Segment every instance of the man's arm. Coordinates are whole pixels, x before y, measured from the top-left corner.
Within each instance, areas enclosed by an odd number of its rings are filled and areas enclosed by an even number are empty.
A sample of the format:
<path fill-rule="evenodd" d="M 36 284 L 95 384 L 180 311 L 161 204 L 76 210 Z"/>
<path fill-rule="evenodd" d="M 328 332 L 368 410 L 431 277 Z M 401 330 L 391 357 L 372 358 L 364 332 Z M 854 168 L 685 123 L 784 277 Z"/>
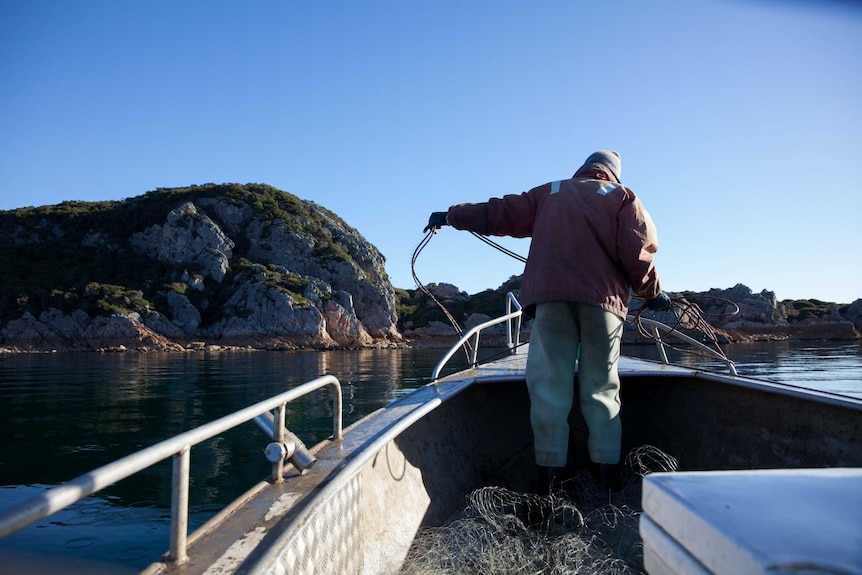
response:
<path fill-rule="evenodd" d="M 496 236 L 528 237 L 532 236 L 532 227 L 539 195 L 542 188 L 549 187 L 546 185 L 520 194 L 507 195 L 501 198 L 493 198 L 483 203 L 455 205 L 449 208 L 447 216 L 448 223 L 457 229 L 472 231 L 483 235 Z"/>

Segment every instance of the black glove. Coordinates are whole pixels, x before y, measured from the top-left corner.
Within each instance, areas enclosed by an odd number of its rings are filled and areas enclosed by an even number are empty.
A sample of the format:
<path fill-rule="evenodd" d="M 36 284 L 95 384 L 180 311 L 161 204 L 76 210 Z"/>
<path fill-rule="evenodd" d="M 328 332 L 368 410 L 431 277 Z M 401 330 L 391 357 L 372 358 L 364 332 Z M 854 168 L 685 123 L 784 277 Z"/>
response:
<path fill-rule="evenodd" d="M 666 293 L 662 291 L 657 296 L 646 301 L 646 305 L 648 309 L 655 311 L 665 311 L 669 309 L 671 305 L 671 299 Z"/>
<path fill-rule="evenodd" d="M 423 233 L 427 232 L 430 230 L 435 230 L 440 229 L 443 225 L 448 225 L 447 218 L 447 212 L 433 212 L 429 218 L 428 225 L 424 228 Z"/>

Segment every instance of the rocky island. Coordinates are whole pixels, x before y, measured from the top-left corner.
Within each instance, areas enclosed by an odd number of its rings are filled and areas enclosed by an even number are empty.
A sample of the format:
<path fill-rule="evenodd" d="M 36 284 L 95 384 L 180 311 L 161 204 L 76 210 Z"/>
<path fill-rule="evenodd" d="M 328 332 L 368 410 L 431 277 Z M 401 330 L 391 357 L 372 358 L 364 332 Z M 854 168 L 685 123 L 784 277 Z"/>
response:
<path fill-rule="evenodd" d="M 269 349 L 383 347 L 451 342 L 456 334 L 434 302 L 419 290 L 394 289 L 385 271 L 383 255 L 337 215 L 321 206 L 263 184 L 208 184 L 183 188 L 159 189 L 127 200 L 99 202 L 76 202 L 0 212 L 0 249 L 5 269 L 0 276 L 0 352 L 243 349 Z M 848 305 L 812 300 L 777 301 L 773 292 L 754 293 L 744 285 L 697 294 L 689 292 L 671 295 L 695 300 L 725 342 L 758 339 L 811 339 L 856 340 L 862 330 L 862 298 Z M 449 284 L 430 284 L 429 289 L 466 328 L 503 312 L 507 291 L 518 292 L 520 277 L 514 276 L 497 288 L 470 295 Z M 727 302 L 734 303 L 740 312 L 730 315 Z M 636 340 L 635 330 L 630 330 L 626 340 Z"/>
<path fill-rule="evenodd" d="M 396 344 L 402 341 L 396 327 L 395 293 L 386 274 L 384 257 L 354 229 L 326 208 L 265 185 L 210 184 L 185 188 L 156 190 L 131 199 L 105 202 L 65 202 L 59 205 L 0 212 L 0 246 L 6 270 L 0 279 L 0 346 L 12 351 L 139 349 L 175 350 L 216 346 L 286 349 L 301 347 L 353 347 Z"/>

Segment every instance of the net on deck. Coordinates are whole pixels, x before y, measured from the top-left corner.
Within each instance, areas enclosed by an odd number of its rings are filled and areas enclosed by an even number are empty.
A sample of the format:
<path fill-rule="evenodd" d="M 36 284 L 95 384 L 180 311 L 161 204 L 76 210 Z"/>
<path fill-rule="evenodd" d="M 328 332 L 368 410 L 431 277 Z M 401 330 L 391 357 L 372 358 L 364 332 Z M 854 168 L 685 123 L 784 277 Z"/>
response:
<path fill-rule="evenodd" d="M 466 507 L 457 519 L 445 525 L 421 530 L 413 544 L 402 571 L 402 575 L 440 575 L 473 573 L 494 574 L 590 574 L 627 575 L 643 573 L 642 544 L 638 529 L 641 492 L 641 477 L 652 472 L 669 472 L 678 470 L 677 460 L 654 447 L 644 446 L 629 452 L 623 466 L 623 490 L 613 494 L 599 489 L 588 472 L 584 471 L 565 481 L 547 497 L 513 491 L 500 487 L 483 487 L 468 495 Z"/>

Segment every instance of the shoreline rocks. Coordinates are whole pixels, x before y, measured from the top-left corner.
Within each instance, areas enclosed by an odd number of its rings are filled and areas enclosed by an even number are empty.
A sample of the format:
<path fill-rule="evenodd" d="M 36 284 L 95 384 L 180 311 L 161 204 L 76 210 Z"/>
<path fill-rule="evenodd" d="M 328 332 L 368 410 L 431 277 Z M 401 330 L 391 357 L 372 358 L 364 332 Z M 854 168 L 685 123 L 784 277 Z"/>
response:
<path fill-rule="evenodd" d="M 95 352 L 178 352 L 317 350 L 372 348 L 448 348 L 460 338 L 449 322 L 433 321 L 419 328 L 407 327 L 400 333 L 372 336 L 354 314 L 351 294 L 333 290 L 322 280 L 310 281 L 304 292 L 307 298 L 321 304 L 296 307 L 291 297 L 265 286 L 266 277 L 259 268 L 257 277 L 243 279 L 226 318 L 208 330 L 195 329 L 200 322 L 196 309 L 185 296 L 175 295 L 171 304 L 177 310 L 174 321 L 155 311 L 142 315 L 135 312 L 91 317 L 80 309 L 67 315 L 53 307 L 36 317 L 28 313 L 0 328 L 0 353 Z M 835 304 L 823 303 L 829 313 L 790 323 L 784 304 L 776 301 L 772 292 L 752 293 L 746 286 L 738 285 L 728 290 L 711 290 L 705 294 L 683 294 L 700 305 L 720 344 L 777 341 L 853 342 L 862 340 L 862 298 L 839 310 Z M 500 324 L 482 332 L 482 346 L 504 346 L 506 341 L 506 325 Z M 626 344 L 653 344 L 628 323 L 622 341 Z M 474 312 L 467 316 L 462 327 L 463 332 L 492 318 L 488 315 Z M 677 319 L 669 312 L 647 312 L 650 316 L 672 327 Z M 530 319 L 524 318 L 521 341 L 529 340 Z M 729 300 L 739 307 L 739 313 L 731 314 L 732 307 Z M 631 312 L 636 313 L 640 303 L 634 301 Z M 702 340 L 702 334 L 688 333 Z M 458 292 L 460 299 L 471 297 Z"/>

